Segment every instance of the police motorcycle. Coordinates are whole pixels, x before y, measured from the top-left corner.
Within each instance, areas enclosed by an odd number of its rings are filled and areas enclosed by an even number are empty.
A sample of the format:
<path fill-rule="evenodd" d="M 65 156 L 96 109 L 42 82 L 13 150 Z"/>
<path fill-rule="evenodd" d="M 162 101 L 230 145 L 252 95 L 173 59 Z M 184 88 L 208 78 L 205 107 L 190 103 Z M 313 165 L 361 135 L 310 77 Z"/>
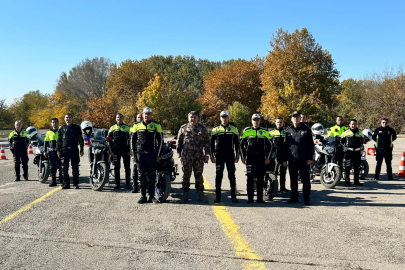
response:
<path fill-rule="evenodd" d="M 176 146 L 176 140 L 172 140 L 162 144 L 162 155 L 161 159 L 157 164 L 157 182 L 155 188 L 155 194 L 157 199 L 162 202 L 167 200 L 168 196 L 170 195 L 171 187 L 171 182 L 175 180 L 177 175 L 179 175 L 178 170 L 178 165 L 174 163 L 173 154 L 173 150 Z"/>
<path fill-rule="evenodd" d="M 366 158 L 366 151 L 364 147 L 364 145 L 363 144 L 360 151 L 361 155 L 361 161 L 359 171 L 359 178 L 360 180 L 364 180 L 367 176 L 369 171 L 369 166 L 368 162 Z M 368 129 L 363 129 L 362 132 L 364 136 L 364 144 L 372 140 L 373 131 L 372 133 L 372 131 Z M 351 174 L 354 174 L 354 170 L 352 168 L 351 170 Z M 344 174 L 345 177 L 345 172 L 343 172 Z"/>
<path fill-rule="evenodd" d="M 91 139 L 91 144 L 88 150 L 88 157 L 91 169 L 89 182 L 91 187 L 94 191 L 101 191 L 109 179 L 109 169 L 110 155 L 108 143 L 106 138 L 108 130 L 104 129 L 100 129 L 96 131 L 94 137 L 91 136 L 93 132 L 93 127 L 90 121 L 85 121 L 81 123 L 81 128 L 84 136 L 89 136 Z"/>
<path fill-rule="evenodd" d="M 270 157 L 271 163 L 265 166 L 266 172 L 264 177 L 263 190 L 263 198 L 268 198 L 271 202 L 276 195 L 278 191 L 278 181 L 277 176 L 279 172 L 279 169 L 282 164 L 278 164 L 277 161 L 276 154 L 277 156 L 277 148 L 273 147 L 271 151 Z M 257 179 L 255 176 L 254 181 L 254 191 L 257 191 Z"/>
<path fill-rule="evenodd" d="M 337 147 L 340 142 L 340 137 L 329 137 L 323 138 L 324 130 L 322 124 L 316 123 L 311 127 L 311 131 L 314 136 L 315 134 L 314 143 L 314 158 L 312 163 L 310 167 L 310 178 L 313 180 L 316 176 L 320 176 L 320 180 L 323 186 L 330 189 L 334 188 L 340 181 L 341 177 L 341 170 L 339 166 L 336 162 L 336 155 Z"/>
<path fill-rule="evenodd" d="M 34 157 L 33 164 L 37 165 L 38 169 L 38 178 L 40 183 L 45 183 L 47 180 L 49 176 L 50 172 L 50 165 L 47 158 L 44 155 L 45 151 L 44 150 L 44 141 L 43 139 L 38 137 L 38 132 L 36 128 L 32 126 L 31 126 L 26 129 L 26 131 L 31 143 L 36 146 L 34 153 Z"/>
<path fill-rule="evenodd" d="M 280 170 L 280 166 L 284 166 L 282 164 L 278 164 L 277 159 L 277 151 L 278 151 L 277 147 L 273 147 L 273 151 L 271 155 L 271 164 L 267 165 L 266 166 L 266 173 L 264 178 L 263 191 L 263 197 L 267 197 L 270 201 L 275 197 L 278 191 L 278 182 L 277 175 L 279 174 Z M 256 178 L 255 180 L 255 187 L 256 185 Z"/>

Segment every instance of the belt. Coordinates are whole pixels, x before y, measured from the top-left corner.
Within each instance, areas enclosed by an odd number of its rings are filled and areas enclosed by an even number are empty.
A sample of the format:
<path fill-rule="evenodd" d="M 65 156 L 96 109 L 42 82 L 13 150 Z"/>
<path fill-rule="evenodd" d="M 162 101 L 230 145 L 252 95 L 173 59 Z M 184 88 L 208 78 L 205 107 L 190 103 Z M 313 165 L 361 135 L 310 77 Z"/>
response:
<path fill-rule="evenodd" d="M 347 146 L 346 150 L 353 151 L 359 151 L 362 149 L 360 148 L 348 148 Z"/>

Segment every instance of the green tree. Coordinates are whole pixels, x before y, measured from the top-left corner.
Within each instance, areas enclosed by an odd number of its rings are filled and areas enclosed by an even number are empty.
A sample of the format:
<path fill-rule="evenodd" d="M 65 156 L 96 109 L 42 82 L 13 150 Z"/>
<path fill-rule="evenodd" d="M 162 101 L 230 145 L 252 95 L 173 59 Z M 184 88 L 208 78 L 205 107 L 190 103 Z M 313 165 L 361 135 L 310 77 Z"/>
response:
<path fill-rule="evenodd" d="M 49 95 L 40 93 L 39 89 L 34 91 L 30 91 L 22 96 L 24 97 L 15 99 L 13 103 L 11 104 L 9 109 L 13 119 L 16 120 L 21 120 L 25 128 L 34 124 L 32 117 L 36 114 L 41 111 L 47 106 Z"/>
<path fill-rule="evenodd" d="M 6 99 L 0 99 L 0 128 L 13 128 L 14 124 L 14 122 L 12 119 L 11 113 L 10 112 L 6 103 Z"/>
<path fill-rule="evenodd" d="M 252 115 L 249 110 L 249 108 L 242 104 L 236 101 L 228 108 L 230 121 L 235 124 L 239 131 L 241 132 L 245 127 L 250 126 L 251 122 L 250 123 L 251 115 Z"/>

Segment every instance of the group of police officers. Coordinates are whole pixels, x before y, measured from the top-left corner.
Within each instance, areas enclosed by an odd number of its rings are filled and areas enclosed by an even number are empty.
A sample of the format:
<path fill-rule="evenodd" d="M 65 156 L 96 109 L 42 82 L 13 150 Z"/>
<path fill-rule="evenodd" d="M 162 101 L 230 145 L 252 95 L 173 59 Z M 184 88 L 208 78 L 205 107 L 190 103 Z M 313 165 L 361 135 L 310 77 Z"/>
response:
<path fill-rule="evenodd" d="M 183 168 L 182 188 L 184 193 L 179 203 L 187 203 L 191 175 L 194 170 L 195 182 L 199 202 L 208 203 L 204 190 L 203 167 L 209 160 L 216 165 L 216 175 L 215 180 L 216 194 L 215 203 L 221 202 L 223 172 L 226 165 L 230 183 L 232 203 L 238 203 L 235 173 L 235 164 L 240 160 L 246 165 L 248 205 L 254 202 L 254 179 L 257 184 L 257 203 L 265 203 L 263 196 L 263 187 L 266 168 L 273 161 L 274 170 L 278 170 L 281 192 L 289 192 L 286 188 L 286 171 L 288 166 L 291 190 L 289 203 L 298 203 L 298 177 L 303 185 L 303 197 L 305 205 L 310 205 L 310 165 L 313 161 L 314 145 L 311 129 L 306 125 L 306 116 L 295 110 L 291 115 L 292 125 L 286 129 L 283 118 L 279 117 L 275 120 L 276 128 L 269 132 L 260 126 L 260 114 L 253 114 L 251 120 L 253 126 L 245 128 L 240 137 L 237 128 L 229 123 L 229 115 L 227 111 L 220 112 L 220 124 L 212 129 L 210 134 L 205 126 L 198 122 L 198 113 L 193 111 L 188 114 L 188 123 L 180 127 L 177 137 L 177 152 Z M 109 129 L 107 139 L 115 167 L 115 189 L 120 189 L 120 166 L 122 157 L 125 170 L 126 189 L 130 189 L 131 173 L 130 162 L 131 156 L 134 163 L 132 193 L 138 193 L 140 186 L 141 196 L 138 203 L 159 202 L 154 196 L 157 165 L 162 156 L 163 136 L 161 125 L 152 120 L 152 109 L 146 108 L 136 116 L 136 122 L 131 128 L 123 122 L 124 116 L 120 113 L 116 113 L 116 124 Z M 56 174 L 59 169 L 59 177 L 63 189 L 70 189 L 69 162 L 71 163 L 74 187 L 79 189 L 79 166 L 80 158 L 83 154 L 84 144 L 81 127 L 72 123 L 72 116 L 69 112 L 64 118 L 65 124 L 60 126 L 57 118 L 51 118 L 51 129 L 45 134 L 45 157 L 49 159 L 52 180 L 49 186 L 56 186 Z M 339 166 L 346 171 L 345 178 L 346 187 L 350 185 L 350 169 L 354 169 L 354 185 L 363 185 L 359 180 L 359 171 L 364 134 L 357 128 L 357 119 L 350 119 L 348 128 L 343 125 L 343 118 L 339 115 L 328 136 L 341 137 L 341 146 L 337 150 L 337 158 Z M 381 166 L 384 159 L 387 167 L 388 180 L 393 180 L 391 163 L 392 157 L 393 142 L 396 138 L 396 132 L 388 124 L 388 119 L 382 118 L 380 127 L 374 131 L 372 138 L 376 143 L 376 160 L 375 179 L 379 180 Z M 15 165 L 15 181 L 20 181 L 20 165 L 22 164 L 24 180 L 28 181 L 28 160 L 27 149 L 30 143 L 28 133 L 23 130 L 21 121 L 15 121 L 15 130 L 10 133 L 9 138 L 10 149 L 13 154 Z M 271 155 L 274 151 L 275 160 L 271 161 Z"/>

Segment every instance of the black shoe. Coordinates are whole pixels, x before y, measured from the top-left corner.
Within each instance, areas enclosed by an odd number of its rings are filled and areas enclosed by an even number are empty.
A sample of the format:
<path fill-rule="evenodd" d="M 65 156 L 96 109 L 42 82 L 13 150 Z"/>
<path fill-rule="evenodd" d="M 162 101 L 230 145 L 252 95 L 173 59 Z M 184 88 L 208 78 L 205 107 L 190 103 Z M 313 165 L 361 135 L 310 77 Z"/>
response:
<path fill-rule="evenodd" d="M 134 193 L 138 193 L 139 191 L 138 190 L 138 186 L 133 186 L 133 188 L 131 192 Z"/>
<path fill-rule="evenodd" d="M 379 178 L 375 178 L 372 180 L 379 181 L 381 180 Z"/>
<path fill-rule="evenodd" d="M 265 202 L 262 198 L 261 200 L 256 200 L 257 203 L 265 204 Z"/>
<path fill-rule="evenodd" d="M 20 177 L 16 177 L 14 181 L 15 182 L 16 182 L 20 181 Z"/>
<path fill-rule="evenodd" d="M 130 184 L 126 184 L 126 189 L 130 189 L 131 187 L 131 185 Z"/>
<path fill-rule="evenodd" d="M 149 203 L 156 203 L 154 204 L 159 203 L 161 202 L 153 196 L 150 196 L 148 202 Z"/>
<path fill-rule="evenodd" d="M 113 189 L 120 189 L 120 186 L 119 185 L 115 185 Z"/>
<path fill-rule="evenodd" d="M 29 181 L 28 177 L 24 177 L 25 182 L 26 181 Z"/>
<path fill-rule="evenodd" d="M 392 176 L 390 178 L 389 176 L 387 180 L 395 180 Z"/>
<path fill-rule="evenodd" d="M 345 181 L 345 186 L 348 186 L 346 187 L 350 186 L 350 181 Z"/>
<path fill-rule="evenodd" d="M 216 198 L 215 200 L 214 198 L 214 203 L 220 203 L 221 201 L 221 199 Z"/>
<path fill-rule="evenodd" d="M 293 199 L 295 200 L 292 199 L 290 199 L 286 202 L 289 204 L 299 203 L 298 202 L 300 201 Z"/>
<path fill-rule="evenodd" d="M 358 182 L 354 182 L 354 185 L 359 186 L 363 186 L 363 183 Z"/>
<path fill-rule="evenodd" d="M 79 185 L 75 185 L 77 186 L 74 186 L 74 189 L 79 189 Z"/>
<path fill-rule="evenodd" d="M 62 186 L 62 189 L 70 189 L 70 185 L 68 186 Z"/>
<path fill-rule="evenodd" d="M 239 202 L 237 198 L 232 198 L 231 201 L 232 199 L 232 203 L 238 203 Z"/>
<path fill-rule="evenodd" d="M 55 182 L 51 182 L 49 185 L 49 187 L 52 187 L 57 186 L 56 181 Z"/>
<path fill-rule="evenodd" d="M 306 206 L 310 206 L 311 205 L 310 201 L 304 201 L 304 205 Z"/>
<path fill-rule="evenodd" d="M 251 204 L 255 201 L 251 200 L 246 201 L 247 204 Z"/>
<path fill-rule="evenodd" d="M 147 199 L 145 195 L 141 196 L 141 197 L 138 202 L 138 204 L 140 204 L 147 203 Z"/>
<path fill-rule="evenodd" d="M 281 188 L 280 191 L 283 192 L 288 192 L 289 190 L 285 188 Z"/>

